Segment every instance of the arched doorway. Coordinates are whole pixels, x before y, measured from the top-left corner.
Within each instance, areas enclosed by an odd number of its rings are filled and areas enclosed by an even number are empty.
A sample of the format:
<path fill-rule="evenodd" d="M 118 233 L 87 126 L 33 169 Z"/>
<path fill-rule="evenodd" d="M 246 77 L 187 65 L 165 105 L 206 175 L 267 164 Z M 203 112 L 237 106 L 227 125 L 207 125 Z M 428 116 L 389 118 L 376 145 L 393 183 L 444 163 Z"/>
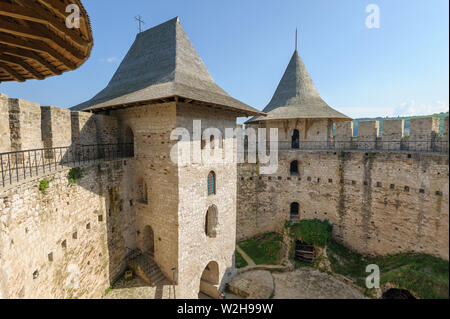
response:
<path fill-rule="evenodd" d="M 296 202 L 292 202 L 290 206 L 290 220 L 299 220 L 299 204 Z"/>
<path fill-rule="evenodd" d="M 293 129 L 292 136 L 292 148 L 294 149 L 298 149 L 299 147 L 299 132 L 296 128 L 294 131 Z"/>
<path fill-rule="evenodd" d="M 290 163 L 290 175 L 293 176 L 298 176 L 299 174 L 299 162 L 296 160 L 295 160 Z"/>
<path fill-rule="evenodd" d="M 152 226 L 147 226 L 144 228 L 143 237 L 143 252 L 151 256 L 154 256 L 154 233 L 152 228 L 150 227 Z"/>
<path fill-rule="evenodd" d="M 206 267 L 201 275 L 199 293 L 199 299 L 203 299 L 207 296 L 216 299 L 218 298 L 219 276 L 219 267 L 217 262 L 211 261 Z"/>

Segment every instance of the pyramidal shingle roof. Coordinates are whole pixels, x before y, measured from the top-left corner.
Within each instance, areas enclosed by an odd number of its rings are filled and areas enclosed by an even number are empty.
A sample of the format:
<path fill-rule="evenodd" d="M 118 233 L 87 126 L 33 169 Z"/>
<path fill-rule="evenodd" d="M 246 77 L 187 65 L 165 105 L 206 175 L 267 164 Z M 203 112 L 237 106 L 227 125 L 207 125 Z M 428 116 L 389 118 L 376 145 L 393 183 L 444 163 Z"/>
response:
<path fill-rule="evenodd" d="M 311 118 L 329 118 L 337 120 L 351 120 L 350 118 L 330 107 L 320 96 L 297 50 L 296 49 L 281 80 L 270 102 L 262 112 L 268 113 L 267 117 L 255 116 L 246 123 L 271 120 Z"/>
<path fill-rule="evenodd" d="M 110 81 L 108 86 L 90 100 L 73 107 L 72 110 L 96 110 L 128 105 L 135 103 L 167 98 L 175 96 L 222 106 L 242 113 L 247 116 L 251 115 L 264 114 L 259 111 L 231 97 L 215 83 L 202 60 L 182 28 L 178 17 L 138 34 L 135 41 Z"/>

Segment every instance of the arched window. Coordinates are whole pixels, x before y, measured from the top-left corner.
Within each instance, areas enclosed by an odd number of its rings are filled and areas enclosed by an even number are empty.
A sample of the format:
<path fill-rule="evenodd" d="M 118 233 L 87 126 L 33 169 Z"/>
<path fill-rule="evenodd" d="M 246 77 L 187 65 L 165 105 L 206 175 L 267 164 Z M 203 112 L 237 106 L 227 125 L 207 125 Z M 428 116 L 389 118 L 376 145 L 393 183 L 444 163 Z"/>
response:
<path fill-rule="evenodd" d="M 207 186 L 208 196 L 211 195 L 215 195 L 216 193 L 216 176 L 214 171 L 211 171 L 208 176 Z"/>
<path fill-rule="evenodd" d="M 290 219 L 293 220 L 298 220 L 299 218 L 299 204 L 296 202 L 292 202 L 290 206 Z"/>
<path fill-rule="evenodd" d="M 292 136 L 292 148 L 295 149 L 299 149 L 299 132 L 296 128 L 294 131 L 293 129 Z"/>
<path fill-rule="evenodd" d="M 299 162 L 296 160 L 295 160 L 290 163 L 290 174 L 291 176 L 295 176 L 299 175 Z"/>
<path fill-rule="evenodd" d="M 217 208 L 215 206 L 211 206 L 208 210 L 206 214 L 205 221 L 205 233 L 208 237 L 213 238 L 217 236 L 218 216 Z"/>
<path fill-rule="evenodd" d="M 137 201 L 144 204 L 148 204 L 148 192 L 147 185 L 144 180 L 143 178 L 140 178 L 137 187 Z"/>

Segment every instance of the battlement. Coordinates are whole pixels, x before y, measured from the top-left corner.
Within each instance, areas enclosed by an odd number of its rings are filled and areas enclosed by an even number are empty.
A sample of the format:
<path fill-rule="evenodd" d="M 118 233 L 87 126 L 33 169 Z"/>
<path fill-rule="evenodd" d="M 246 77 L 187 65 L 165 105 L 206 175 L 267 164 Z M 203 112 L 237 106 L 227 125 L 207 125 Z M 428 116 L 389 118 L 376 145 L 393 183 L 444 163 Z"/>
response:
<path fill-rule="evenodd" d="M 439 137 L 439 118 L 429 117 L 425 118 L 414 118 L 410 120 L 410 134 L 406 137 L 404 128 L 406 122 L 402 119 L 383 120 L 383 129 L 381 131 L 379 121 L 363 121 L 359 122 L 358 136 L 353 136 L 353 122 L 341 122 L 336 124 L 336 133 L 334 139 L 335 148 L 373 149 L 388 150 L 408 150 L 419 151 L 442 152 L 448 152 L 449 130 L 448 124 L 449 118 L 446 117 L 444 123 L 444 134 Z"/>
<path fill-rule="evenodd" d="M 118 143 L 118 123 L 116 118 L 109 116 L 89 113 L 51 106 L 41 106 L 38 104 L 20 99 L 12 98 L 0 93 L 0 153 L 11 152 L 34 149 L 61 147 L 77 145 L 113 144 Z"/>

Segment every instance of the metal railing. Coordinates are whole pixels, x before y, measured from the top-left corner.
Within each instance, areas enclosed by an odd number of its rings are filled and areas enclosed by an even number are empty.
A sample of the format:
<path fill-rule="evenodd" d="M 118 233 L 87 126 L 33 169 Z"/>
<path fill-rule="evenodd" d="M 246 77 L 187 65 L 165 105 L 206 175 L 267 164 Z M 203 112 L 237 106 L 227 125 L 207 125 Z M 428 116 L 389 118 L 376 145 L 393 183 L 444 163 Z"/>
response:
<path fill-rule="evenodd" d="M 383 140 L 379 139 L 375 141 L 353 140 L 340 141 L 332 139 L 328 141 L 300 141 L 293 143 L 290 141 L 278 141 L 278 150 L 328 150 L 345 151 L 350 150 L 373 151 L 415 152 L 448 154 L 449 146 L 448 141 L 438 139 L 434 140 L 427 139 L 421 140 L 409 140 L 407 139 L 392 141 Z M 270 151 L 270 144 L 267 142 L 266 151 Z M 245 145 L 245 150 L 249 149 L 247 145 Z"/>
<path fill-rule="evenodd" d="M 66 147 L 45 148 L 4 153 L 0 153 L 1 185 L 3 187 L 32 177 L 66 168 L 86 165 L 98 161 L 104 161 L 130 157 L 134 156 L 134 144 L 97 144 L 95 145 L 74 145 Z"/>

